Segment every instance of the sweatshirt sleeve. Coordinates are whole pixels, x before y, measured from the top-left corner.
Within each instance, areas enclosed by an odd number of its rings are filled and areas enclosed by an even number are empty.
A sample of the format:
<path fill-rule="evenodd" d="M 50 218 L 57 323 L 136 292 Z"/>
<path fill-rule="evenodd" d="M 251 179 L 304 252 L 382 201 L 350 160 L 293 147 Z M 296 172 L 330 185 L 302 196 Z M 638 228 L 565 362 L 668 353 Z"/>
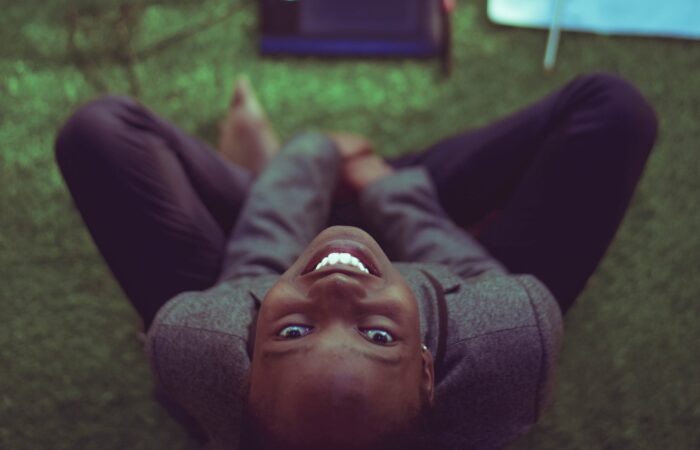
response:
<path fill-rule="evenodd" d="M 452 271 L 464 278 L 475 276 L 491 270 L 500 273 L 508 273 L 506 268 L 488 253 L 486 249 L 471 235 L 465 230 L 457 226 L 442 209 L 434 185 L 423 167 L 418 166 L 398 170 L 393 174 L 371 184 L 361 193 L 359 201 L 362 212 L 367 219 L 371 232 L 377 236 L 398 261 L 412 262 L 439 263 L 447 265 Z"/>
<path fill-rule="evenodd" d="M 287 270 L 310 241 L 322 230 L 328 219 L 333 194 L 341 168 L 341 156 L 334 142 L 327 136 L 319 132 L 309 131 L 297 135 L 285 145 L 281 151 L 258 177 L 252 186 L 237 222 L 229 237 L 219 280 L 267 274 L 282 274 Z"/>

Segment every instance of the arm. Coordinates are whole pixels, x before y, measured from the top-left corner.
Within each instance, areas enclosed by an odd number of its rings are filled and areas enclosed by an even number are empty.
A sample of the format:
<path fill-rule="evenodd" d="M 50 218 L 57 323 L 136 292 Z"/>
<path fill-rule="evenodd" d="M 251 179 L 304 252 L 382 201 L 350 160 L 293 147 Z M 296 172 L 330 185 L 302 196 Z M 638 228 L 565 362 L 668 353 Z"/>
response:
<path fill-rule="evenodd" d="M 533 275 L 526 274 L 511 275 L 507 274 L 475 278 L 467 282 L 451 280 L 450 275 L 439 277 L 440 272 L 434 271 L 438 278 L 446 281 L 446 286 L 461 284 L 447 295 L 448 316 L 448 335 L 442 376 L 437 386 L 436 403 L 445 412 L 437 429 L 452 436 L 458 436 L 464 440 L 452 448 L 504 449 L 536 423 L 551 400 L 555 388 L 557 360 L 559 356 L 563 332 L 562 317 L 557 303 L 549 290 Z"/>
<path fill-rule="evenodd" d="M 327 221 L 334 189 L 337 182 L 341 164 L 341 156 L 333 140 L 321 133 L 307 132 L 295 136 L 269 164 L 256 180 L 253 185 L 236 224 L 229 238 L 219 280 L 272 273 L 281 274 L 290 266 L 309 242 L 320 232 Z"/>
<path fill-rule="evenodd" d="M 421 167 L 412 167 L 399 170 L 390 175 L 379 178 L 363 189 L 360 194 L 360 207 L 374 233 L 400 261 L 413 262 L 440 263 L 447 265 L 457 274 L 465 278 L 478 275 L 487 271 L 494 271 L 500 273 L 508 273 L 506 268 L 488 253 L 486 249 L 465 230 L 458 227 L 441 208 L 435 188 L 426 171 Z"/>
<path fill-rule="evenodd" d="M 224 442 L 228 444 L 215 447 L 236 449 L 245 399 L 247 378 L 250 370 L 250 363 L 248 346 L 251 327 L 255 325 L 257 307 L 251 292 L 267 288 L 278 276 L 272 275 L 222 283 L 203 291 L 191 291 L 180 293 L 161 308 L 147 334 L 146 349 L 160 394 L 159 399 L 169 411 L 189 416 L 213 442 Z"/>
<path fill-rule="evenodd" d="M 556 385 L 557 364 L 561 350 L 563 338 L 563 317 L 559 305 L 547 287 L 533 275 L 519 275 L 515 278 L 527 292 L 536 322 L 540 340 L 541 356 L 540 365 L 541 369 L 537 383 L 536 402 L 536 419 L 538 420 L 544 411 L 551 405 Z"/>

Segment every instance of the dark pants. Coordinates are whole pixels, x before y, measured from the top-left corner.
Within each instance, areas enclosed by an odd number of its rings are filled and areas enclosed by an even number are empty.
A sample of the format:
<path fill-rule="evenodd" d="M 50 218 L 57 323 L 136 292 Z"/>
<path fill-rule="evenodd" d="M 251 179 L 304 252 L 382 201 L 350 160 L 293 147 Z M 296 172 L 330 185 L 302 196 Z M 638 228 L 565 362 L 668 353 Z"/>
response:
<path fill-rule="evenodd" d="M 458 133 L 423 150 L 388 161 L 395 167 L 423 164 L 432 176 L 443 207 L 456 223 L 473 232 L 484 246 L 512 272 L 533 274 L 549 287 L 564 312 L 570 307 L 608 248 L 627 209 L 656 138 L 657 120 L 653 109 L 630 83 L 609 74 L 581 75 L 543 99 L 485 127 Z M 179 292 L 209 288 L 219 275 L 225 244 L 253 178 L 249 172 L 223 159 L 212 149 L 151 112 L 130 97 L 103 97 L 83 105 L 65 124 L 56 140 L 56 157 L 71 194 L 95 242 L 115 276 L 147 326 L 160 306 Z"/>

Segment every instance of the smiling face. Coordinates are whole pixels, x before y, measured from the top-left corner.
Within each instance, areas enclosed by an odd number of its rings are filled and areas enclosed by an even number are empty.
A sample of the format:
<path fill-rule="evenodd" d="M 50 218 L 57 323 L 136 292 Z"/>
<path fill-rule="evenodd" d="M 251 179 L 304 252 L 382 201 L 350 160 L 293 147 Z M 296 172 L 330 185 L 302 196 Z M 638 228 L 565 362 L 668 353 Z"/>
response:
<path fill-rule="evenodd" d="M 297 260 L 270 290 L 263 301 L 258 316 L 250 382 L 249 404 L 275 431 L 275 435 L 284 436 L 287 446 L 350 448 L 371 442 L 416 414 L 424 401 L 433 402 L 433 361 L 429 351 L 422 349 L 417 302 L 406 282 L 371 236 L 358 228 L 337 226 L 326 229 L 313 240 Z M 322 263 L 324 258 L 333 253 L 339 254 Z"/>

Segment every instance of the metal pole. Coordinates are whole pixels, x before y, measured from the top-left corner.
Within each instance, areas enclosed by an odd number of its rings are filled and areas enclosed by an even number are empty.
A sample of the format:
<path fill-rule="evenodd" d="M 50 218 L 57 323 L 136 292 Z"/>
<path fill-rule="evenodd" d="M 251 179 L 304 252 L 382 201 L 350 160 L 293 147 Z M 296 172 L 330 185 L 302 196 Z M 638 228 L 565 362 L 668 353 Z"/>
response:
<path fill-rule="evenodd" d="M 544 60 L 543 64 L 544 70 L 548 72 L 553 70 L 556 60 L 557 53 L 560 35 L 561 23 L 561 13 L 563 8 L 564 0 L 554 0 L 552 17 L 550 25 Z"/>

